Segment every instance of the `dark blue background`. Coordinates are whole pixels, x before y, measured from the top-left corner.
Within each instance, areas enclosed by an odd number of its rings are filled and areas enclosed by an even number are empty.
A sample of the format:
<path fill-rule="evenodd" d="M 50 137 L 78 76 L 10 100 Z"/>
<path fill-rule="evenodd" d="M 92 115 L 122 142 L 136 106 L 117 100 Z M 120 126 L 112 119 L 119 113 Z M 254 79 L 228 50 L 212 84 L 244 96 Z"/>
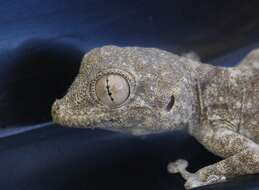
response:
<path fill-rule="evenodd" d="M 50 121 L 50 106 L 55 99 L 63 95 L 76 74 L 83 54 L 92 48 L 108 44 L 113 44 L 123 46 L 134 46 L 155 47 L 178 53 L 193 51 L 197 52 L 204 61 L 219 65 L 231 66 L 237 63 L 252 49 L 258 47 L 259 33 L 259 3 L 255 0 L 246 1 L 236 0 L 223 1 L 185 0 L 127 0 L 123 1 L 115 0 L 75 0 L 71 1 L 45 0 L 11 0 L 5 1 L 1 0 L 0 13 L 0 116 L 1 136 L 27 129 L 38 128 L 18 135 L 14 135 L 0 139 L 0 189 L 79 189 L 183 189 L 183 181 L 178 175 L 169 175 L 166 170 L 167 163 L 178 158 L 186 158 L 191 162 L 190 170 L 195 171 L 201 167 L 220 159 L 205 151 L 194 139 L 187 135 L 179 132 L 139 137 L 135 137 L 101 130 L 73 129 L 65 129 L 52 124 L 46 124 L 42 128 L 35 124 Z M 216 189 L 259 189 L 258 174 L 233 180 L 229 183 L 210 187 Z"/>

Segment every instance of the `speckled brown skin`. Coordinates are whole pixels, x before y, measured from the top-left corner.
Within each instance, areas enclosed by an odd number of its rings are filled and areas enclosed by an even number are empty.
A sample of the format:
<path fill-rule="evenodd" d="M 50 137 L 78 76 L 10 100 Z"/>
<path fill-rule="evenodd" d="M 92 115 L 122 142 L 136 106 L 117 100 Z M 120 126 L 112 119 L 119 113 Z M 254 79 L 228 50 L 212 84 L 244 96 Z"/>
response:
<path fill-rule="evenodd" d="M 85 55 L 78 75 L 68 91 L 67 95 L 53 104 L 52 115 L 55 122 L 68 127 L 103 128 L 116 131 L 127 132 L 138 135 L 180 129 L 185 130 L 196 138 L 202 145 L 215 154 L 221 156 L 224 160 L 201 169 L 193 174 L 187 172 L 183 166 L 179 166 L 182 170 L 176 171 L 175 163 L 169 165 L 169 171 L 180 172 L 187 181 L 185 185 L 186 189 L 223 181 L 228 178 L 240 175 L 251 174 L 259 172 L 259 81 L 259 50 L 252 51 L 238 66 L 230 68 L 218 67 L 201 63 L 186 57 L 182 57 L 165 51 L 149 48 L 105 46 L 91 51 Z M 110 107 L 101 102 L 96 93 L 96 83 L 103 75 L 119 75 L 128 81 L 130 91 L 128 99 L 117 107 Z"/>

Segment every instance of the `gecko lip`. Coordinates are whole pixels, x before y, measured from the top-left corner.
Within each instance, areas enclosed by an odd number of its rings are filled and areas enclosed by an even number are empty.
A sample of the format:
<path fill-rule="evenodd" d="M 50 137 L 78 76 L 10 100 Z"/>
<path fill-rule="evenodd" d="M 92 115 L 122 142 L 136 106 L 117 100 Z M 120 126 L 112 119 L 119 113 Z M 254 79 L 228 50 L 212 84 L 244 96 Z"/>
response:
<path fill-rule="evenodd" d="M 58 100 L 53 103 L 51 111 L 52 118 L 53 122 L 63 126 L 73 127 L 82 128 L 96 128 L 97 125 L 102 122 L 107 121 L 107 115 L 105 114 L 100 115 L 96 118 L 96 112 L 90 109 L 87 111 L 81 112 L 76 109 L 72 108 L 73 107 L 63 105 L 61 101 L 59 100 Z"/>
<path fill-rule="evenodd" d="M 116 132 L 123 132 L 130 133 L 130 128 L 125 126 L 122 131 L 121 127 L 115 126 L 113 121 L 107 119 L 106 115 L 99 116 L 98 118 L 96 117 L 85 117 L 89 114 L 85 114 L 81 115 L 77 113 L 72 113 L 72 109 L 67 108 L 64 106 L 58 101 L 56 101 L 52 106 L 52 110 L 51 110 L 53 122 L 58 124 L 62 126 L 66 126 L 76 128 L 92 128 L 90 129 L 98 128 Z M 92 114 L 96 115 L 93 113 L 92 113 Z"/>

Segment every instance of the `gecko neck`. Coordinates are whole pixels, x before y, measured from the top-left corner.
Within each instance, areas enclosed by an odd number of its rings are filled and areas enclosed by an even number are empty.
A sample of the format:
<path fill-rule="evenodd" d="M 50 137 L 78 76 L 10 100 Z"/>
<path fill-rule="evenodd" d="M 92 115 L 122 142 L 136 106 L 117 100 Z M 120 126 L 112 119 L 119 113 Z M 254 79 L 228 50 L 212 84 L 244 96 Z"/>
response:
<path fill-rule="evenodd" d="M 204 84 L 206 84 L 209 82 L 211 75 L 216 72 L 227 68 L 222 67 L 217 67 L 209 64 L 205 64 L 197 61 L 189 60 L 191 61 L 185 62 L 186 64 L 186 69 L 189 77 L 188 81 L 194 81 L 190 84 L 189 88 L 191 89 L 192 97 L 193 97 L 192 102 L 192 109 L 190 115 L 191 115 L 186 129 L 187 129 L 190 134 L 192 134 L 197 130 L 199 130 L 200 126 L 201 126 L 203 121 L 206 120 L 206 115 L 204 107 L 204 103 L 203 90 Z"/>

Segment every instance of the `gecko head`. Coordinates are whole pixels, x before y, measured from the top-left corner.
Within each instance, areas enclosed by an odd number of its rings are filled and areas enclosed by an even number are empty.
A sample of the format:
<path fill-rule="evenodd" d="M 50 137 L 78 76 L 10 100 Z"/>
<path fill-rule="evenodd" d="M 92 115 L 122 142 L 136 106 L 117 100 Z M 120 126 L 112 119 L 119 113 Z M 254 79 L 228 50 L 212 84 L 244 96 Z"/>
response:
<path fill-rule="evenodd" d="M 186 82 L 184 79 L 184 70 L 183 65 L 179 64 L 179 57 L 168 52 L 156 49 L 131 47 L 132 48 L 121 48 L 114 46 L 103 46 L 105 47 L 93 49 L 84 56 L 79 72 L 77 76 L 64 97 L 55 101 L 52 107 L 52 116 L 55 123 L 70 127 L 101 128 L 117 131 L 128 132 L 135 134 L 149 133 L 163 131 L 160 129 L 171 129 L 182 123 L 187 112 L 189 93 L 185 92 L 186 88 Z"/>

